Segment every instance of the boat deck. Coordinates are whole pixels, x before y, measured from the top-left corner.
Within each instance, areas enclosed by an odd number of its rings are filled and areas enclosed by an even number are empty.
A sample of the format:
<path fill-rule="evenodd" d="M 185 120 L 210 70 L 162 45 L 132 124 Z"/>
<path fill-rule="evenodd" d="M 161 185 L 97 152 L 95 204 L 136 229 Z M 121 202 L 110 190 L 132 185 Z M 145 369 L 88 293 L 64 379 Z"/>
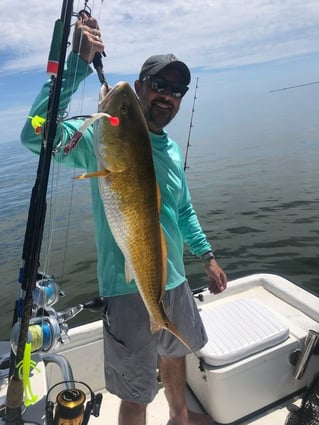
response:
<path fill-rule="evenodd" d="M 228 290 L 218 296 L 213 296 L 207 292 L 200 294 L 199 307 L 201 313 L 208 309 L 229 314 L 228 306 L 237 305 L 238 300 L 259 300 L 284 324 L 289 328 L 289 336 L 283 341 L 242 358 L 225 365 L 213 365 L 206 363 L 203 376 L 199 370 L 198 358 L 191 354 L 187 358 L 188 383 L 187 396 L 188 408 L 193 411 L 204 413 L 204 409 L 214 416 L 216 423 L 240 425 L 285 425 L 292 405 L 300 406 L 301 399 L 292 395 L 304 390 L 311 382 L 319 370 L 318 356 L 312 356 L 303 377 L 298 380 L 294 378 L 295 367 L 291 362 L 291 355 L 301 349 L 310 328 L 319 333 L 319 298 L 305 291 L 282 278 L 271 275 L 256 275 L 251 277 L 230 282 Z M 39 401 L 34 405 L 29 407 L 23 416 L 25 422 L 45 424 L 44 416 L 46 399 L 55 400 L 56 393 L 66 387 L 50 389 L 55 384 L 72 378 L 85 383 L 96 393 L 103 393 L 103 399 L 99 417 L 90 416 L 89 423 L 93 425 L 117 425 L 120 400 L 105 391 L 103 367 L 103 328 L 101 320 L 73 328 L 69 330 L 70 342 L 62 345 L 54 356 L 55 361 L 48 360 L 42 355 L 46 365 L 41 360 L 37 365 L 39 370 L 33 372 L 31 377 L 33 392 L 39 396 Z M 147 425 L 165 425 L 169 423 L 168 405 L 163 390 L 159 382 L 159 391 L 153 402 L 147 408 Z M 6 388 L 5 370 L 0 369 L 0 406 L 5 404 Z M 0 358 L 9 351 L 9 342 L 0 342 Z M 249 330 L 249 324 L 257 319 L 255 315 L 247 321 Z M 62 359 L 67 367 L 61 368 Z M 0 425 L 4 425 L 4 421 L 0 417 Z"/>
<path fill-rule="evenodd" d="M 238 425 L 284 425 L 289 412 L 287 408 L 291 403 L 300 404 L 300 400 L 296 400 L 287 401 L 280 406 L 262 413 L 251 418 L 246 419 L 236 423 Z M 89 424 L 94 425 L 117 425 L 118 421 L 118 415 L 120 400 L 116 397 L 106 392 L 103 392 L 103 398 L 101 406 L 100 415 L 97 417 L 91 416 L 89 420 Z M 163 388 L 160 388 L 158 393 L 153 402 L 148 406 L 147 413 L 147 425 L 169 425 L 169 419 L 168 406 L 165 397 Z M 200 413 L 205 413 L 196 399 L 188 388 L 187 395 L 187 399 L 190 410 Z M 40 403 L 38 406 L 30 408 L 29 414 L 25 415 L 26 423 L 32 422 L 31 417 L 37 416 L 39 419 L 39 414 L 35 413 L 40 406 L 44 407 L 44 403 Z M 5 423 L 0 417 L 0 424 L 4 425 Z"/>
<path fill-rule="evenodd" d="M 284 425 L 289 412 L 286 406 L 290 406 L 293 402 L 296 406 L 300 404 L 300 400 L 292 399 L 275 408 L 254 416 L 253 418 L 248 418 L 237 423 L 237 425 Z M 120 401 L 117 397 L 115 397 L 108 393 L 104 393 L 103 398 L 100 415 L 98 418 L 92 416 L 90 420 L 91 425 L 101 425 L 106 423 L 109 425 L 117 425 L 117 420 Z M 156 397 L 152 403 L 148 406 L 147 415 L 147 425 L 168 425 L 169 418 L 168 407 L 165 397 L 163 388 L 160 388 Z M 187 395 L 187 399 L 190 410 L 200 413 L 205 413 L 196 399 L 188 388 Z"/>
<path fill-rule="evenodd" d="M 284 425 L 289 412 L 288 407 L 293 404 L 300 405 L 300 400 L 296 397 L 286 401 L 272 409 L 268 409 L 252 417 L 236 422 L 236 425 Z M 94 392 L 101 392 L 103 396 L 100 413 L 98 417 L 91 416 L 89 422 L 92 425 L 117 425 L 120 399 L 102 389 Z M 169 417 L 168 406 L 162 385 L 159 382 L 159 391 L 153 402 L 148 406 L 147 413 L 147 425 L 165 425 L 169 424 Z M 43 416 L 47 391 L 43 389 L 43 397 L 33 406 L 29 407 L 23 417 L 27 423 L 32 423 L 34 417 L 39 418 Z M 200 413 L 206 413 L 189 387 L 187 387 L 187 394 L 186 392 L 188 406 L 190 410 Z M 35 373 L 32 378 L 32 384 L 33 388 L 43 387 L 47 383 L 43 380 L 44 372 L 44 365 L 39 362 L 40 373 Z M 56 367 L 50 364 L 47 368 L 47 373 L 56 377 L 54 369 Z M 8 344 L 1 343 L 0 346 L 0 355 L 7 352 Z M 0 396 L 4 397 L 6 389 L 3 386 L 0 390 Z M 5 423 L 0 417 L 0 425 L 5 425 Z M 91 398 L 88 396 L 87 401 Z"/>

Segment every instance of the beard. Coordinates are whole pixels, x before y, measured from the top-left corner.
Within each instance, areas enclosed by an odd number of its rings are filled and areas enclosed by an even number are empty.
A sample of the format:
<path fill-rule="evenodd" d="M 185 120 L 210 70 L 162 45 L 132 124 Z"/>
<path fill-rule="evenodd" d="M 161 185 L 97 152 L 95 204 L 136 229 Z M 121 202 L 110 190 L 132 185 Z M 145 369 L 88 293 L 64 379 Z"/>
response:
<path fill-rule="evenodd" d="M 161 99 L 163 98 L 157 98 L 159 99 L 154 99 L 150 105 L 142 105 L 143 110 L 145 117 L 150 129 L 155 128 L 161 130 L 170 123 L 175 116 L 178 111 L 178 108 L 168 101 Z"/>

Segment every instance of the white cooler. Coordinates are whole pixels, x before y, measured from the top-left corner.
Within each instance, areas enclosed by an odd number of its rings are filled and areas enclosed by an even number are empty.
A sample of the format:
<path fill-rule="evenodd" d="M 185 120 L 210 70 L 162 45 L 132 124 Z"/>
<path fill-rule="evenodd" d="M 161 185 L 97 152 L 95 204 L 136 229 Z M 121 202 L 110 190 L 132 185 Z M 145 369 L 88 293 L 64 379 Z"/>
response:
<path fill-rule="evenodd" d="M 295 392 L 305 386 L 303 380 L 296 381 L 293 376 L 293 367 L 289 362 L 290 353 L 299 346 L 297 339 L 289 335 L 289 328 L 259 300 L 252 298 L 244 298 L 230 301 L 218 305 L 204 306 L 200 313 L 206 328 L 209 340 L 205 347 L 197 353 L 201 361 L 193 354 L 189 355 L 186 360 L 187 382 L 207 412 L 220 424 L 229 424 L 238 420 Z"/>

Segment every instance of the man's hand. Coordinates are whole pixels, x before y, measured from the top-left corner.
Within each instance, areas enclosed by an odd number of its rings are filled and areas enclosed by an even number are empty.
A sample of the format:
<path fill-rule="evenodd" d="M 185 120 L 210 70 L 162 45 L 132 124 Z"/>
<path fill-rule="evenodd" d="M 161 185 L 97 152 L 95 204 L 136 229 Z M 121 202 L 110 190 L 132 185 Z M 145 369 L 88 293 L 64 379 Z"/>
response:
<path fill-rule="evenodd" d="M 74 29 L 72 50 L 76 53 L 79 53 L 82 59 L 91 64 L 96 53 L 102 53 L 104 50 L 104 46 L 103 42 L 101 38 L 101 33 L 96 19 L 89 17 L 83 12 L 81 19 L 77 21 Z"/>
<path fill-rule="evenodd" d="M 227 285 L 227 277 L 223 270 L 221 268 L 216 260 L 216 259 L 213 258 L 205 262 L 205 269 L 208 276 L 210 280 L 210 283 L 208 288 L 211 293 L 217 294 L 222 292 L 226 289 Z"/>

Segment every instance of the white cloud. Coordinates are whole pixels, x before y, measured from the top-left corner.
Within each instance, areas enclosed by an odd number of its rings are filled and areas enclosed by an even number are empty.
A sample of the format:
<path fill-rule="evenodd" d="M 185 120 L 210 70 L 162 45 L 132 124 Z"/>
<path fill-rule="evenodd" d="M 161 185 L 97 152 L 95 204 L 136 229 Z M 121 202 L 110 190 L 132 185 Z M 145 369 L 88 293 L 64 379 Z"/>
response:
<path fill-rule="evenodd" d="M 95 0 L 89 0 L 88 4 L 92 9 L 93 15 L 99 20 L 107 54 L 104 64 L 107 80 L 113 85 L 112 78 L 120 79 L 128 77 L 127 73 L 136 76 L 143 61 L 150 55 L 165 52 L 172 52 L 190 65 L 194 75 L 201 74 L 201 86 L 210 87 L 212 83 L 205 83 L 207 74 L 200 72 L 274 61 L 314 52 L 319 50 L 319 13 L 318 0 L 196 0 L 133 0 L 126 2 L 119 0 L 112 3 Z M 55 20 L 59 18 L 62 0 L 51 2 L 28 1 L 28 6 L 21 8 L 20 0 L 12 0 L 8 12 L 3 15 L 0 30 L 0 89 L 2 95 L 0 101 L 0 126 L 9 139 L 18 139 L 24 121 L 32 101 L 46 77 L 45 71 L 51 37 Z M 316 67 L 311 65 L 308 72 L 268 83 L 263 90 L 317 80 Z M 96 109 L 98 83 L 96 76 L 92 75 L 92 99 L 88 99 L 86 90 L 85 102 L 73 103 L 75 113 L 90 113 Z M 174 119 L 174 127 L 179 128 L 185 127 L 185 115 L 180 111 L 180 126 Z M 209 90 L 201 90 L 201 100 L 203 104 L 206 93 L 210 103 Z M 83 2 L 74 2 L 74 10 L 83 9 Z M 214 74 L 214 97 L 218 88 L 217 74 Z M 184 102 L 186 112 L 190 107 L 190 95 Z M 238 82 L 238 73 L 233 81 Z M 226 88 L 222 84 L 224 97 Z M 226 90 L 230 90 L 228 81 Z"/>
<path fill-rule="evenodd" d="M 96 0 L 88 3 L 94 15 L 99 21 L 106 47 L 108 58 L 105 62 L 108 72 L 123 73 L 136 73 L 142 62 L 151 54 L 171 51 L 189 63 L 191 67 L 211 69 L 258 63 L 318 51 L 319 31 L 319 9 L 317 0 L 199 0 L 195 1 L 175 0 L 162 1 L 148 0 L 132 0 L 128 2 L 121 0 L 109 3 Z M 1 45 L 0 50 L 1 59 L 0 71 L 13 72 L 45 67 L 54 22 L 60 15 L 59 7 L 63 2 L 39 2 L 39 0 L 30 0 L 27 7 L 21 8 L 20 0 L 12 0 L 9 13 L 3 14 L 0 30 Z M 84 8 L 82 3 L 74 2 L 74 9 Z"/>

